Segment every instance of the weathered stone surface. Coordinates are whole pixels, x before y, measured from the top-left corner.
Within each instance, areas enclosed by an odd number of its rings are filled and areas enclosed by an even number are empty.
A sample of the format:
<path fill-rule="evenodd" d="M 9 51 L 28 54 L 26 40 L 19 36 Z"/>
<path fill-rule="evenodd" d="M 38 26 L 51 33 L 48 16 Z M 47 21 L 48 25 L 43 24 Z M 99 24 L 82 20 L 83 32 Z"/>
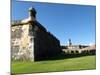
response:
<path fill-rule="evenodd" d="M 11 37 L 11 43 L 12 41 L 11 45 L 12 51 L 11 49 L 12 55 L 12 59 L 21 60 L 29 60 L 34 59 L 33 54 L 33 43 L 31 40 L 30 42 L 31 36 L 28 36 L 29 32 L 29 26 L 31 25 L 28 24 L 26 25 L 12 26 L 11 31 L 12 29 L 12 35 L 16 35 Z"/>

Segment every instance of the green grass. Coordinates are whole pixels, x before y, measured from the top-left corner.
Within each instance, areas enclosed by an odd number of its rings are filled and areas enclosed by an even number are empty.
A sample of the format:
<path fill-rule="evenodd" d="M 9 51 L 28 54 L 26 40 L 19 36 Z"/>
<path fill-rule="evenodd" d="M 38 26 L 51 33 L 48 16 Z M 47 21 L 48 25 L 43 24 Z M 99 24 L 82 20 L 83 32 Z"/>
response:
<path fill-rule="evenodd" d="M 95 69 L 96 67 L 95 58 L 96 60 L 95 55 L 90 55 L 92 56 L 85 56 L 73 58 L 68 58 L 70 59 L 66 58 L 57 60 L 48 60 L 37 62 L 14 62 L 16 61 L 12 62 L 12 73 L 16 74 L 21 73 L 30 73 L 45 72 L 49 72 L 54 71 L 52 72 L 57 71 L 67 71 L 71 70 L 69 71 L 74 70 L 86 70 Z"/>

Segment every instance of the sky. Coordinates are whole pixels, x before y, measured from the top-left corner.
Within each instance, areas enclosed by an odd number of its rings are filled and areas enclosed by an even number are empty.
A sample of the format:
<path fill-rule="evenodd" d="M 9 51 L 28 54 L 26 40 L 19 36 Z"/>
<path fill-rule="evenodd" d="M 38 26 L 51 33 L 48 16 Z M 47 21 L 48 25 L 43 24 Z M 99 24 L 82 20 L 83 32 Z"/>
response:
<path fill-rule="evenodd" d="M 27 18 L 28 18 L 29 14 L 28 15 L 28 10 L 30 7 L 34 7 L 36 9 L 37 13 L 36 17 L 37 21 L 38 21 L 50 32 L 60 40 L 60 44 L 63 45 L 68 45 L 68 39 L 71 39 L 72 40 L 72 44 L 78 45 L 80 44 L 84 45 L 91 44 L 95 44 L 96 26 L 96 20 L 95 22 L 96 16 L 96 8 L 95 6 L 83 5 L 66 4 L 49 3 L 37 2 L 32 2 L 18 1 L 12 0 L 12 3 L 11 8 L 12 6 L 11 13 L 11 20 L 21 20 Z"/>

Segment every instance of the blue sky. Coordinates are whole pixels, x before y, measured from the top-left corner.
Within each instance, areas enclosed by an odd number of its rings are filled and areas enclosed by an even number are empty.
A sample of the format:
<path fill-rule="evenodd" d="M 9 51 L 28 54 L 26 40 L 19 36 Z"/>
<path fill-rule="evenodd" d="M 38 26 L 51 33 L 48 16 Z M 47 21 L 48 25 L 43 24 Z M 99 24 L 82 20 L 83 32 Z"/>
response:
<path fill-rule="evenodd" d="M 69 4 L 61 4 L 49 3 L 45 3 L 31 2 L 17 1 L 13 0 L 12 3 L 12 12 L 11 16 L 12 20 L 17 20 L 24 19 L 28 17 L 28 11 L 29 7 L 34 7 L 36 9 L 37 13 L 37 21 L 38 21 L 49 31 L 59 39 L 61 44 L 63 45 L 67 45 L 68 43 L 68 39 L 71 38 L 73 44 L 86 44 L 95 43 L 95 30 L 96 22 L 95 24 L 96 11 L 96 7 L 94 6 L 75 5 Z"/>

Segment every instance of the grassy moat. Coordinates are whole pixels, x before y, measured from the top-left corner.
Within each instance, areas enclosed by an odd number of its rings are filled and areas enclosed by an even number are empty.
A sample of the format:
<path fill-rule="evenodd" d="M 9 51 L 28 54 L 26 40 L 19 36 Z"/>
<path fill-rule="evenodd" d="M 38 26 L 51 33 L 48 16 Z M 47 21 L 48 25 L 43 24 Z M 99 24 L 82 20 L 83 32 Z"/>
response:
<path fill-rule="evenodd" d="M 71 56 L 67 58 L 68 57 L 62 56 L 64 57 L 59 56 L 52 58 L 49 60 L 34 62 L 26 62 L 16 61 L 12 61 L 12 67 L 11 65 L 12 71 L 11 69 L 12 73 L 12 74 L 16 74 L 29 73 L 35 73 L 46 72 L 65 71 L 81 70 L 86 70 L 95 69 L 96 67 L 96 56 L 95 55 L 81 56 L 77 55 L 76 57 Z M 56 58 L 58 59 L 55 59 Z"/>

